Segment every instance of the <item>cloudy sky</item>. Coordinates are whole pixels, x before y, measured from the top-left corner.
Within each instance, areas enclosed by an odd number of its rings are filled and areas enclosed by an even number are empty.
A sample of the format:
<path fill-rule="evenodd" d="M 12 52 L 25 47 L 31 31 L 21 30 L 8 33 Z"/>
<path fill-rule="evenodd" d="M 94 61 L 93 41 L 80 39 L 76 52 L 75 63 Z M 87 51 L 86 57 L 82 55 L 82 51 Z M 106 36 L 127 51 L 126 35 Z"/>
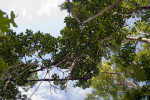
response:
<path fill-rule="evenodd" d="M 14 29 L 18 32 L 23 32 L 27 29 L 31 29 L 36 32 L 37 31 L 39 30 L 43 32 L 50 33 L 53 35 L 57 36 L 59 35 L 59 31 L 63 28 L 65 24 L 63 22 L 64 17 L 68 14 L 67 13 L 66 11 L 60 11 L 59 7 L 57 6 L 59 5 L 65 1 L 66 0 L 0 0 L 0 9 L 1 9 L 9 14 L 12 9 L 18 17 L 15 20 L 16 24 L 17 22 L 18 28 L 16 29 Z"/>
<path fill-rule="evenodd" d="M 63 22 L 64 17 L 67 16 L 67 12 L 65 11 L 60 11 L 59 7 L 57 6 L 59 5 L 65 1 L 66 0 L 0 0 L 0 8 L 1 10 L 7 12 L 9 15 L 11 10 L 13 10 L 16 15 L 18 15 L 15 20 L 16 24 L 17 22 L 18 28 L 13 28 L 16 32 L 20 33 L 21 32 L 25 32 L 26 29 L 31 29 L 35 32 L 39 31 L 40 30 L 41 32 L 53 34 L 51 35 L 55 36 L 59 36 L 60 29 L 61 30 L 65 25 Z M 32 100 L 82 100 L 86 97 L 86 93 L 90 93 L 91 89 L 88 89 L 84 90 L 80 88 L 73 88 L 72 86 L 74 82 L 69 82 L 67 90 L 67 92 L 58 90 L 56 88 L 56 93 L 52 87 L 51 92 L 50 94 L 49 82 L 43 82 L 39 89 L 36 92 L 32 97 Z M 28 98 L 31 95 L 39 83 L 35 86 L 35 87 L 25 94 L 28 94 Z M 44 74 L 40 73 L 39 72 L 39 76 L 44 76 Z M 53 73 L 56 72 L 54 68 Z"/>

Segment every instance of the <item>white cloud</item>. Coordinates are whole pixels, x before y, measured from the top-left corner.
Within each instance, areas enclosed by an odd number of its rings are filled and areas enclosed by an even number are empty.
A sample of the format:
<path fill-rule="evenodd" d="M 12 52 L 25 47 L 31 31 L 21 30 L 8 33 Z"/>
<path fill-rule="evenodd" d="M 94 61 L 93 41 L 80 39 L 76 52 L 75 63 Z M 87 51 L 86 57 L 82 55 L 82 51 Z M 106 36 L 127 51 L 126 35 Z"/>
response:
<path fill-rule="evenodd" d="M 32 100 L 46 100 L 42 98 L 41 95 L 36 95 L 32 97 Z"/>
<path fill-rule="evenodd" d="M 58 9 L 58 0 L 49 0 L 45 1 L 41 1 L 42 7 L 41 8 L 37 13 L 38 16 L 41 15 L 45 14 L 49 16 L 52 16 L 57 14 L 58 12 L 56 11 L 60 11 Z"/>
<path fill-rule="evenodd" d="M 51 88 L 51 93 L 50 90 L 50 86 L 48 82 L 43 82 L 41 85 L 32 97 L 32 100 L 82 100 L 86 97 L 86 93 L 90 93 L 92 89 L 89 88 L 84 90 L 78 87 L 74 88 L 72 86 L 75 82 L 70 81 L 70 84 L 68 84 L 67 92 L 66 93 L 64 89 L 63 91 L 61 90 L 55 89 L 54 91 L 54 88 Z M 37 87 L 38 86 L 40 82 L 37 82 L 39 83 L 35 86 L 34 87 L 34 88 L 29 90 L 28 95 L 29 93 L 28 97 L 32 96 L 31 95 Z"/>
<path fill-rule="evenodd" d="M 60 11 L 60 8 L 57 6 L 59 5 L 65 1 L 66 0 L 0 0 L 0 9 L 10 14 L 10 11 L 12 11 L 12 9 L 17 16 L 15 19 L 15 21 L 18 26 L 18 29 L 14 28 L 13 27 L 14 31 L 20 32 L 24 32 L 27 29 L 31 29 L 35 32 L 40 30 L 41 31 L 45 33 L 50 33 L 54 36 L 59 36 L 60 31 L 64 26 L 65 25 L 63 22 L 64 17 L 67 16 L 67 12 L 65 11 Z"/>
<path fill-rule="evenodd" d="M 23 16 L 27 15 L 26 9 L 24 8 L 22 12 L 22 15 L 25 15 Z"/>
<path fill-rule="evenodd" d="M 50 90 L 49 83 L 47 82 L 43 82 L 38 89 L 31 98 L 33 100 L 50 100 L 50 98 L 55 98 L 55 100 L 62 100 L 63 94 L 59 93 L 61 92 L 57 90 L 54 91 L 54 89 L 51 89 L 51 93 Z M 38 82 L 37 86 L 36 86 L 32 89 L 29 90 L 28 95 L 29 93 L 28 97 L 32 96 L 31 95 L 35 90 L 40 82 Z"/>
<path fill-rule="evenodd" d="M 86 97 L 86 93 L 90 93 L 92 89 L 90 88 L 85 89 L 85 90 L 78 87 L 72 89 L 72 93 L 73 97 L 77 97 L 72 99 L 73 100 L 80 100 L 82 97 L 82 99 Z"/>
<path fill-rule="evenodd" d="M 32 20 L 32 15 L 30 15 L 27 11 L 25 7 L 22 12 L 21 17 L 30 21 Z"/>

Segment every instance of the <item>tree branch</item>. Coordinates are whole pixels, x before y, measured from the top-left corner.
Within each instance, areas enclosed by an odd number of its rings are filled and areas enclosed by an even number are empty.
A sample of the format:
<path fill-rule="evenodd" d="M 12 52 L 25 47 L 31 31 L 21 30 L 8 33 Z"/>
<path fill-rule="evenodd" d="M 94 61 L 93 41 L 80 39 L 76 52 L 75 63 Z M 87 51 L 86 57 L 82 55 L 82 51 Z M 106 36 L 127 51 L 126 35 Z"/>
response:
<path fill-rule="evenodd" d="M 42 67 L 41 68 L 36 70 L 30 71 L 30 73 L 34 73 L 39 71 L 43 71 L 42 70 L 51 66 L 56 66 L 60 64 L 61 63 L 62 63 L 72 60 L 72 58 L 66 58 L 68 59 L 64 59 L 63 61 L 57 61 L 53 62 L 50 64 L 46 66 Z"/>
<path fill-rule="evenodd" d="M 126 80 L 125 81 L 121 83 L 117 83 L 119 82 L 115 79 L 116 78 L 112 76 L 113 79 L 116 85 L 120 86 L 121 85 L 126 85 L 130 88 L 138 89 L 136 88 L 138 88 L 137 85 L 132 82 L 126 78 L 123 74 L 119 73 L 113 73 L 105 72 L 103 73 L 110 74 L 118 74 L 122 76 L 124 76 L 122 77 Z"/>
<path fill-rule="evenodd" d="M 70 8 L 73 15 L 75 19 L 76 19 L 79 24 L 81 24 L 81 23 L 76 14 L 73 8 L 71 2 L 70 4 L 70 0 L 67 0 L 69 7 Z"/>
<path fill-rule="evenodd" d="M 137 7 L 134 9 L 133 9 L 135 12 L 139 10 L 150 10 L 150 5 L 146 6 L 143 6 Z"/>
<path fill-rule="evenodd" d="M 137 40 L 135 41 L 139 40 L 137 41 L 145 43 L 150 44 L 150 39 L 142 38 L 140 41 L 138 38 L 132 37 L 127 36 L 126 39 L 129 40 Z"/>
<path fill-rule="evenodd" d="M 95 16 L 91 17 L 87 20 L 82 23 L 83 24 L 87 23 L 99 16 L 101 15 L 112 8 L 124 0 L 117 0 L 115 3 L 109 6 L 105 9 L 97 14 Z"/>
<path fill-rule="evenodd" d="M 46 73 L 46 75 L 44 77 L 41 81 L 37 88 L 36 88 L 29 98 L 29 100 L 30 100 L 33 95 L 37 90 L 39 88 L 43 81 L 46 77 L 48 73 Z"/>
<path fill-rule="evenodd" d="M 69 80 L 67 79 L 59 79 L 53 78 L 55 79 L 44 79 L 32 80 L 27 80 L 28 82 L 33 81 L 64 81 Z M 72 79 L 68 79 L 70 80 L 87 80 L 92 78 L 72 78 Z M 15 80 L 10 80 L 13 81 Z"/>
<path fill-rule="evenodd" d="M 42 70 L 49 67 L 50 66 L 51 66 L 55 65 L 61 62 L 57 61 L 55 62 L 54 62 L 47 66 L 43 67 L 41 67 L 41 68 L 36 70 L 30 71 L 30 73 L 34 73 Z"/>

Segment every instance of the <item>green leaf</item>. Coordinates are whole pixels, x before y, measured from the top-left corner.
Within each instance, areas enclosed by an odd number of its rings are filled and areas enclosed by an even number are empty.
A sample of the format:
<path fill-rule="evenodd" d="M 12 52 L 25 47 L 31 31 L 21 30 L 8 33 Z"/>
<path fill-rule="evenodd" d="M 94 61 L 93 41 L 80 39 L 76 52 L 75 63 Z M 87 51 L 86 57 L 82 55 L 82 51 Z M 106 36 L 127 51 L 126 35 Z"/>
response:
<path fill-rule="evenodd" d="M 138 37 L 138 40 L 142 40 L 142 37 Z"/>

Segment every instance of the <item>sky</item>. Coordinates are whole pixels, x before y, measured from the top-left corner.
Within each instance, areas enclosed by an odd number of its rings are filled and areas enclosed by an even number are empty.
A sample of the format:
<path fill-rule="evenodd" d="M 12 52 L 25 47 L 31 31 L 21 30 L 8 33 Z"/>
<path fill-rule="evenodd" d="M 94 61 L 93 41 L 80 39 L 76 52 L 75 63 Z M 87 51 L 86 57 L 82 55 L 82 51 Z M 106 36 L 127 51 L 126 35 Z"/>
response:
<path fill-rule="evenodd" d="M 67 13 L 66 11 L 60 11 L 60 8 L 57 6 L 59 5 L 65 1 L 66 0 L 0 0 L 0 9 L 1 9 L 9 14 L 11 13 L 9 12 L 13 10 L 17 17 L 15 20 L 16 24 L 17 22 L 18 27 L 17 29 L 13 29 L 18 32 L 23 32 L 27 29 L 31 29 L 35 32 L 40 30 L 41 32 L 50 33 L 54 36 L 58 36 L 59 35 L 59 31 L 66 25 L 62 22 L 65 20 L 63 20 Z"/>
<path fill-rule="evenodd" d="M 25 32 L 26 29 L 30 29 L 35 32 L 39 31 L 46 33 L 50 33 L 51 35 L 56 37 L 60 35 L 60 30 L 65 26 L 64 21 L 65 16 L 67 16 L 68 15 L 66 11 L 60 11 L 60 8 L 57 6 L 59 5 L 65 1 L 66 0 L 0 0 L 0 9 L 5 12 L 9 14 L 10 14 L 11 11 L 15 11 L 14 12 L 17 16 L 15 19 L 16 24 L 17 22 L 18 28 L 14 28 L 12 29 L 18 33 L 23 32 Z M 49 83 L 47 82 L 43 82 L 42 84 L 31 98 L 33 100 L 82 100 L 86 97 L 86 93 L 90 93 L 91 91 L 91 89 L 89 88 L 85 90 L 82 89 L 78 87 L 77 88 L 73 88 L 72 86 L 74 82 L 69 81 L 68 85 L 67 92 L 58 90 L 56 88 L 56 93 L 52 87 L 51 92 L 50 91 Z M 39 83 L 36 85 L 31 89 L 27 92 L 25 92 L 25 95 L 26 93 L 29 98 L 33 92 L 38 85 Z M 44 75 L 41 71 L 38 76 L 43 77 Z M 51 74 L 57 71 L 54 69 Z M 21 87 L 20 90 L 22 90 Z"/>

